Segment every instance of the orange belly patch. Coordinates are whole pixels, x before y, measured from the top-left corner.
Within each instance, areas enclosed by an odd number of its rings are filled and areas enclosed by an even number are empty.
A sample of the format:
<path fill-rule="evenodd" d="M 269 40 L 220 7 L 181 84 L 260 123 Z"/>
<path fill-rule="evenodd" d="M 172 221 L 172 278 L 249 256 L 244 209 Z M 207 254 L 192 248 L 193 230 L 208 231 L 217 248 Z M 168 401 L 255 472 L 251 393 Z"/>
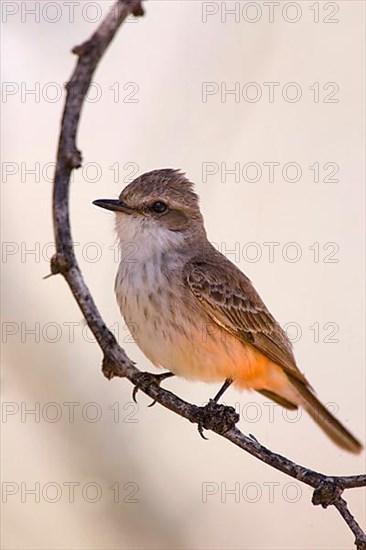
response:
<path fill-rule="evenodd" d="M 163 366 L 186 378 L 200 380 L 208 382 L 222 382 L 228 378 L 233 379 L 235 386 L 241 389 L 266 389 L 280 392 L 281 388 L 288 386 L 288 379 L 282 368 L 273 362 L 259 351 L 222 329 L 202 339 L 202 333 L 198 331 L 196 326 L 196 330 L 191 332 L 191 338 L 176 338 L 174 344 L 174 356 Z"/>

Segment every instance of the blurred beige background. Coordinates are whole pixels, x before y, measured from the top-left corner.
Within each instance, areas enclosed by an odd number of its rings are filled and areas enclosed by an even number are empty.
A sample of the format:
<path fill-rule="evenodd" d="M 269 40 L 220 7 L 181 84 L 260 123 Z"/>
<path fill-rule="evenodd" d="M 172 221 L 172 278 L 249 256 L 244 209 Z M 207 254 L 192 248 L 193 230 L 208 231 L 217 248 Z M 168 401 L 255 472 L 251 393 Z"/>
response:
<path fill-rule="evenodd" d="M 181 167 L 198 188 L 210 238 L 247 273 L 278 320 L 290 330 L 299 364 L 323 399 L 356 435 L 365 441 L 364 292 L 364 54 L 364 3 L 359 1 L 282 3 L 236 2 L 184 1 L 146 3 L 146 17 L 123 26 L 98 70 L 83 113 L 78 140 L 87 167 L 75 173 L 71 190 L 72 224 L 79 262 L 102 315 L 141 370 L 152 369 L 124 328 L 113 295 L 116 249 L 112 215 L 91 205 L 94 198 L 115 197 L 135 174 L 161 167 Z M 195 427 L 158 406 L 147 409 L 148 399 L 140 393 L 137 407 L 131 403 L 131 386 L 126 380 L 105 381 L 100 372 L 101 354 L 82 321 L 81 315 L 62 277 L 41 280 L 49 271 L 47 258 L 52 255 L 51 182 L 62 106 L 61 87 L 71 74 L 75 61 L 69 50 L 90 35 L 109 2 L 2 2 L 2 100 L 3 122 L 2 159 L 2 326 L 3 330 L 2 385 L 2 548 L 7 549 L 96 549 L 165 548 L 188 549 L 353 549 L 353 537 L 336 511 L 312 507 L 310 490 L 264 465 L 214 435 L 202 441 Z M 364 471 L 365 455 L 352 456 L 335 448 L 306 416 L 287 415 L 255 394 L 240 394 L 231 389 L 224 398 L 242 413 L 240 427 L 272 449 L 314 469 L 331 474 L 355 474 Z M 203 404 L 218 387 L 174 379 L 165 385 L 189 401 Z M 347 492 L 348 505 L 361 523 L 365 520 L 364 492 L 356 490 Z"/>

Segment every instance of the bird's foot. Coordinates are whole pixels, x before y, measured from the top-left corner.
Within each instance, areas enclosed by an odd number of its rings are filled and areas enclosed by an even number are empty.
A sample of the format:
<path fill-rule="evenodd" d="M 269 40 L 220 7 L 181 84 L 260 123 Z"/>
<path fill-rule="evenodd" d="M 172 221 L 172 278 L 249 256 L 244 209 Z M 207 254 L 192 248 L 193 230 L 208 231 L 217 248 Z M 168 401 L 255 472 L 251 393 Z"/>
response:
<path fill-rule="evenodd" d="M 140 380 L 134 387 L 132 396 L 133 400 L 137 403 L 136 396 L 139 389 L 153 384 L 160 386 L 161 382 L 170 377 L 174 376 L 174 373 L 170 372 L 167 372 L 159 374 L 155 374 L 147 372 L 141 372 L 139 376 Z M 150 407 L 152 406 L 157 402 L 154 400 L 147 406 Z"/>
<path fill-rule="evenodd" d="M 214 399 L 210 399 L 206 406 L 198 408 L 197 417 L 198 429 L 199 433 L 203 439 L 209 439 L 203 434 L 204 429 L 211 430 L 221 434 L 223 434 L 232 429 L 239 420 L 239 415 L 233 407 L 224 405 L 217 403 Z"/>

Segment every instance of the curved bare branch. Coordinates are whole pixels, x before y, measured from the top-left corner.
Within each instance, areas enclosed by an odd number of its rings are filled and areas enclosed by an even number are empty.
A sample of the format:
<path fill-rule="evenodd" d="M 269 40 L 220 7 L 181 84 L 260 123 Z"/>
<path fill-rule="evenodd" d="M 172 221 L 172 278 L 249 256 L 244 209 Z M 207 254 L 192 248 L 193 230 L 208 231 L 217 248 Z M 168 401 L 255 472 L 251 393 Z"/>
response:
<path fill-rule="evenodd" d="M 74 253 L 69 216 L 69 191 L 70 177 L 72 170 L 80 167 L 82 162 L 81 154 L 76 145 L 76 139 L 83 103 L 93 75 L 98 64 L 122 23 L 130 14 L 143 15 L 140 0 L 117 0 L 113 8 L 101 23 L 89 40 L 74 48 L 73 52 L 78 56 L 76 67 L 67 86 L 67 95 L 61 125 L 54 182 L 53 203 L 53 217 L 56 248 L 56 253 L 51 261 L 51 274 L 60 273 L 64 276 L 80 308 L 104 355 L 102 371 L 108 379 L 116 376 L 125 377 L 135 386 L 166 408 L 194 423 L 199 423 L 205 428 L 218 434 L 263 462 L 289 476 L 314 488 L 312 503 L 325 507 L 332 505 L 336 507 L 355 536 L 355 543 L 358 550 L 366 550 L 366 536 L 348 509 L 346 501 L 341 496 L 345 489 L 366 486 L 366 475 L 346 476 L 329 476 L 313 471 L 269 450 L 258 442 L 254 436 L 245 436 L 235 425 L 238 417 L 233 408 L 212 404 L 208 412 L 201 407 L 188 403 L 172 393 L 160 387 L 149 374 L 139 371 L 120 346 L 113 335 L 107 328 L 85 283 Z"/>

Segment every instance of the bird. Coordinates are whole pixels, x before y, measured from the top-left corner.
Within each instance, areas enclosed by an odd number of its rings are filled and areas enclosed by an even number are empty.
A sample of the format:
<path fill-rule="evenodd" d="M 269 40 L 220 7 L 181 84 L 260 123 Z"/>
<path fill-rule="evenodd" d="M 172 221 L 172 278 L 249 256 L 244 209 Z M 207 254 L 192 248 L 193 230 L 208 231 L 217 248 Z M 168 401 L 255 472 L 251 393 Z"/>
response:
<path fill-rule="evenodd" d="M 360 453 L 362 445 L 319 400 L 307 379 L 297 366 L 291 342 L 286 333 L 267 308 L 249 278 L 234 264 L 211 244 L 208 239 L 197 195 L 192 182 L 179 169 L 165 168 L 144 173 L 125 187 L 117 199 L 98 199 L 92 203 L 115 213 L 115 226 L 121 249 L 121 257 L 115 281 L 115 292 L 120 311 L 138 346 L 155 367 L 169 370 L 161 378 L 177 375 L 192 380 L 223 384 L 214 399 L 216 403 L 231 384 L 239 390 L 254 390 L 287 409 L 303 408 L 335 444 L 349 452 Z"/>

